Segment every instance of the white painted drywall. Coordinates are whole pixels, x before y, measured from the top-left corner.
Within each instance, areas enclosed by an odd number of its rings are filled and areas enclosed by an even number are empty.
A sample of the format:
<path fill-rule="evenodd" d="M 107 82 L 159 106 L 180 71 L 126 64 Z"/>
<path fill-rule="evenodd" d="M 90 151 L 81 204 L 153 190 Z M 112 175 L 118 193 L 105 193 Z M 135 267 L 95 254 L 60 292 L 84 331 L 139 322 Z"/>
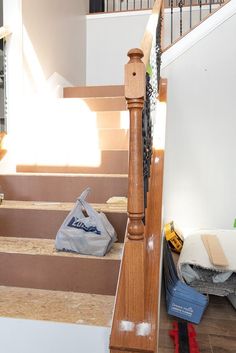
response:
<path fill-rule="evenodd" d="M 74 85 L 81 85 L 85 84 L 86 76 L 86 20 L 85 16 L 88 10 L 88 2 L 85 0 L 81 1 L 75 0 L 39 0 L 22 0 L 23 28 L 23 42 L 25 71 L 27 72 L 33 86 L 37 88 L 38 84 L 35 77 L 37 73 L 32 72 L 34 69 L 32 61 L 34 59 L 38 61 L 38 66 L 42 71 L 43 77 L 46 81 L 53 75 L 60 76 Z M 35 53 L 35 59 L 29 56 Z"/>
<path fill-rule="evenodd" d="M 131 48 L 139 47 L 145 30 L 146 25 L 150 15 L 151 11 L 147 10 L 146 11 L 117 13 L 101 15 L 87 15 L 87 54 L 86 85 L 98 85 L 123 84 L 124 80 L 123 73 L 125 64 L 128 60 L 127 53 Z M 171 20 L 170 9 L 166 9 L 164 23 L 164 48 L 168 46 L 171 40 L 170 30 Z M 173 40 L 179 37 L 180 26 L 179 15 L 179 9 L 175 8 L 173 16 Z M 183 18 L 184 24 L 182 30 L 184 34 L 189 28 L 190 22 L 189 8 L 183 8 Z M 199 22 L 199 14 L 198 7 L 193 7 L 192 20 L 192 27 Z M 203 7 L 202 12 L 202 19 L 208 14 L 209 8 Z"/>
<path fill-rule="evenodd" d="M 162 76 L 168 78 L 168 95 L 166 141 L 166 150 L 164 188 L 165 221 L 174 220 L 183 228 L 192 228 L 196 227 L 207 228 L 232 228 L 234 219 L 236 215 L 236 174 L 235 159 L 236 141 L 235 137 L 236 127 L 235 113 L 236 109 L 236 92 L 235 88 L 236 76 L 236 69 L 235 65 L 236 49 L 235 35 L 236 17 L 235 13 L 236 1 L 232 0 L 228 6 L 233 6 L 234 8 L 226 21 L 198 41 L 191 48 L 191 45 L 171 62 L 162 71 Z M 221 16 L 220 11 L 214 16 Z"/>
<path fill-rule="evenodd" d="M 100 327 L 70 324 L 57 323 L 44 321 L 37 321 L 16 319 L 4 318 L 0 318 L 0 330 L 1 352 L 6 353 L 87 353 L 109 353 L 109 342 L 110 328 L 106 327 Z"/>
<path fill-rule="evenodd" d="M 1 0 L 0 3 L 0 26 L 4 25 L 3 24 L 3 0 Z"/>
<path fill-rule="evenodd" d="M 127 52 L 132 48 L 139 47 L 148 18 L 149 11 L 143 11 L 137 14 L 133 12 L 129 13 L 125 13 L 98 15 L 87 15 L 87 58 L 86 81 L 86 85 L 108 85 L 123 84 L 123 80 L 124 64 L 128 61 Z"/>

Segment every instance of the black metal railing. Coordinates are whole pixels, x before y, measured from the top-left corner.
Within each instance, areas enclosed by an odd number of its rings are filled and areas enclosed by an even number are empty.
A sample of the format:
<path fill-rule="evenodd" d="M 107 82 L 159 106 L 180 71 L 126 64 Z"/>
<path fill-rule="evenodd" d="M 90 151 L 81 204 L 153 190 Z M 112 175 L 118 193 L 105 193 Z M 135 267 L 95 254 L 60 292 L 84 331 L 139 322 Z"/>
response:
<path fill-rule="evenodd" d="M 153 8 L 154 0 L 90 0 L 90 13 L 99 12 L 112 12 L 129 11 L 142 10 L 149 9 Z"/>
<path fill-rule="evenodd" d="M 155 0 L 90 0 L 90 13 L 118 12 L 123 11 L 132 11 L 141 10 L 152 9 Z M 164 0 L 164 8 L 179 8 L 181 13 L 183 12 L 183 7 L 190 7 L 190 11 L 192 14 L 193 7 L 198 6 L 199 10 L 199 14 L 200 20 L 202 20 L 204 7 L 208 6 L 210 14 L 216 4 L 221 5 L 225 0 Z M 190 18 L 190 23 L 192 20 Z"/>
<path fill-rule="evenodd" d="M 7 107 L 6 88 L 6 59 L 5 40 L 1 38 L 0 43 L 0 103 L 1 101 L 0 108 L 0 132 L 6 132 L 7 130 Z"/>
<path fill-rule="evenodd" d="M 176 40 L 190 30 L 207 16 L 224 3 L 224 0 L 168 0 L 168 4 L 165 0 L 165 8 L 170 8 L 170 44 L 172 43 Z"/>

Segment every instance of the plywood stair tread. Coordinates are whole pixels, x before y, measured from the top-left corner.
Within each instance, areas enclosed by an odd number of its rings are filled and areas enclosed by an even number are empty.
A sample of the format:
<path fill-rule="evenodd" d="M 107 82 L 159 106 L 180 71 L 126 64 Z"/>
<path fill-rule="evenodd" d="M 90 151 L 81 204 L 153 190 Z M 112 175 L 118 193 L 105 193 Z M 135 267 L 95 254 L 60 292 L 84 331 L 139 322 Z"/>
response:
<path fill-rule="evenodd" d="M 0 236 L 0 253 L 9 254 L 34 255 L 38 255 L 56 257 L 82 258 L 91 259 L 95 259 L 99 261 L 106 260 L 120 260 L 122 256 L 123 243 L 115 243 L 109 253 L 103 257 L 99 257 L 84 255 L 82 255 L 75 253 L 60 251 L 55 250 L 55 243 L 54 239 L 44 239 L 30 238 L 10 237 L 6 237 Z"/>
<path fill-rule="evenodd" d="M 124 179 L 128 178 L 128 174 L 112 174 L 106 173 L 108 174 L 84 173 L 67 173 L 66 176 L 66 178 L 75 178 L 82 177 L 86 178 L 90 177 L 97 178 L 105 178 L 103 177 L 111 178 L 115 178 L 113 179 L 120 178 L 124 178 Z M 50 176 L 55 177 L 55 174 L 53 173 L 30 173 L 21 172 L 17 173 L 1 173 L 2 178 L 3 177 L 11 176 L 38 176 L 43 177 Z M 60 177 L 64 179 L 65 175 L 64 173 L 58 173 L 57 172 L 56 177 Z"/>
<path fill-rule="evenodd" d="M 3 200 L 2 204 L 0 205 L 0 209 L 15 209 L 36 210 L 59 211 L 70 211 L 76 203 L 68 202 L 51 202 L 31 201 L 27 201 Z M 126 213 L 127 211 L 127 205 L 123 203 L 115 203 L 111 204 L 105 203 L 91 203 L 92 207 L 96 210 L 100 212 L 109 213 Z"/>
<path fill-rule="evenodd" d="M 109 97 L 124 96 L 124 85 L 109 85 L 107 86 L 93 86 L 65 87 L 64 90 L 64 98 L 73 96 L 76 97 L 82 98 L 89 97 L 99 97 L 103 98 L 104 97 Z"/>
<path fill-rule="evenodd" d="M 82 324 L 98 326 L 110 326 L 111 322 L 114 303 L 114 297 L 109 295 L 100 295 L 80 293 L 58 291 L 35 289 L 0 286 L 0 317 L 8 317 L 21 319 L 42 320 L 67 323 Z"/>

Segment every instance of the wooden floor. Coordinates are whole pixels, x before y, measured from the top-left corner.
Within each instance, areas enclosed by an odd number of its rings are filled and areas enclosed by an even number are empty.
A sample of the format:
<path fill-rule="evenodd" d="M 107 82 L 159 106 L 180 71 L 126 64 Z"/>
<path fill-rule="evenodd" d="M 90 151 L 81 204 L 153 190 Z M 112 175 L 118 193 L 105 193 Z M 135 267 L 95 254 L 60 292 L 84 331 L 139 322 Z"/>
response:
<path fill-rule="evenodd" d="M 197 340 L 200 353 L 236 353 L 236 311 L 228 301 L 226 298 L 222 297 L 210 296 L 210 302 L 199 325 L 194 325 L 197 333 Z M 174 348 L 172 340 L 169 336 L 169 330 L 172 329 L 172 323 L 175 319 L 167 314 L 165 305 L 164 296 L 162 296 L 160 330 L 159 349 L 158 353 L 174 353 Z"/>

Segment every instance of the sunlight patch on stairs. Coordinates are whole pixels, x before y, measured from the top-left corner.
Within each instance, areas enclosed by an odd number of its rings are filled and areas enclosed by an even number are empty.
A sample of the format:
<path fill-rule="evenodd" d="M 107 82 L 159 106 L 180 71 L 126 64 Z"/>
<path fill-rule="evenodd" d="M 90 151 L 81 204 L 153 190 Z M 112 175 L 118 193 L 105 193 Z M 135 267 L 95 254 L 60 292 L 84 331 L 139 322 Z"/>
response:
<path fill-rule="evenodd" d="M 50 100 L 46 100 L 34 98 L 29 103 L 23 118 L 19 121 L 19 125 L 16 130 L 19 133 L 14 138 L 15 151 L 17 152 L 16 163 L 21 164 L 62 165 L 71 165 L 98 166 L 101 162 L 101 153 L 99 147 L 98 132 L 96 126 L 96 113 L 91 112 L 83 101 L 79 99 L 71 100 L 60 99 Z"/>

